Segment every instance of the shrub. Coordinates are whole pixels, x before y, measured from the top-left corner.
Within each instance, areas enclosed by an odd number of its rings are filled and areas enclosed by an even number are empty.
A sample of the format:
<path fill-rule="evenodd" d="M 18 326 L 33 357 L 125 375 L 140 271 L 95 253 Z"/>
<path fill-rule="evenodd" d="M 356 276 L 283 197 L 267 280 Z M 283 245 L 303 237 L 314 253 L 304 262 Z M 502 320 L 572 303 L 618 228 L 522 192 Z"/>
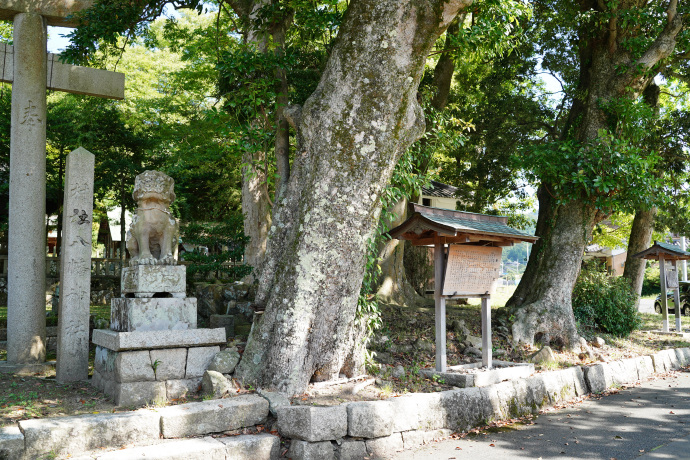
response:
<path fill-rule="evenodd" d="M 641 326 L 641 319 L 635 307 L 636 297 L 628 280 L 621 277 L 612 277 L 601 271 L 596 271 L 583 270 L 575 286 L 573 293 L 573 311 L 576 319 L 581 329 L 594 329 L 609 333 L 617 336 L 624 337 Z"/>

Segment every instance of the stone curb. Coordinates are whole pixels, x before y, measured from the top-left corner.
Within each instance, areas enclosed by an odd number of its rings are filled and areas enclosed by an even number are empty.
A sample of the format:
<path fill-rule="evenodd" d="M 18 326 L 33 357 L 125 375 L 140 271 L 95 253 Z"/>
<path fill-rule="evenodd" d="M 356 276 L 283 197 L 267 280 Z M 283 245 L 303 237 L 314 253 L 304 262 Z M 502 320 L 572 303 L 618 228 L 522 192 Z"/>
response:
<path fill-rule="evenodd" d="M 664 350 L 651 355 L 582 367 L 575 367 L 481 387 L 474 387 L 427 394 L 411 394 L 380 401 L 356 402 L 329 407 L 291 406 L 281 405 L 275 408 L 281 435 L 293 439 L 288 455 L 295 460 L 312 458 L 355 459 L 364 456 L 385 457 L 397 450 L 405 449 L 500 419 L 512 418 L 535 413 L 544 407 L 590 393 L 600 393 L 609 388 L 646 379 L 654 373 L 666 372 L 690 364 L 690 348 Z M 269 435 L 265 440 L 256 436 L 223 438 L 214 441 L 207 438 L 160 442 L 160 438 L 199 436 L 231 430 L 264 422 L 268 416 L 270 403 L 259 395 L 245 395 L 232 398 L 192 403 L 155 410 L 145 409 L 127 413 L 26 420 L 18 423 L 18 427 L 0 428 L 0 459 L 20 460 L 48 455 L 83 455 L 100 448 L 112 448 L 135 444 L 143 453 L 147 445 L 152 445 L 145 458 L 202 458 L 212 460 L 221 442 L 224 446 L 222 452 L 235 458 L 276 458 L 279 438 Z M 160 448 L 158 443 L 172 446 L 173 454 L 157 457 Z M 139 450 L 124 449 L 121 458 L 133 458 L 123 453 L 135 454 Z M 206 453 L 196 457 L 194 445 Z M 106 453 L 99 452 L 92 455 L 107 460 Z M 176 457 L 176 453 L 189 452 L 186 457 Z"/>
<path fill-rule="evenodd" d="M 435 393 L 411 394 L 380 401 L 354 402 L 331 407 L 289 406 L 280 408 L 277 412 L 279 432 L 292 440 L 288 456 L 294 460 L 323 459 L 361 459 L 365 455 L 374 458 L 387 458 L 396 451 L 412 447 L 496 420 L 502 420 L 537 413 L 542 408 L 592 393 L 600 393 L 609 388 L 647 379 L 654 373 L 664 372 L 690 364 L 690 348 L 664 350 L 655 354 L 584 367 L 574 367 L 501 382 L 481 387 L 470 387 Z M 346 417 L 336 410 L 339 406 L 346 408 Z M 326 420 L 331 429 L 323 429 Z"/>
<path fill-rule="evenodd" d="M 227 459 L 240 460 L 271 460 L 279 458 L 280 438 L 269 434 L 260 434 L 258 435 L 244 435 L 221 438 L 206 437 L 177 440 L 168 440 L 149 446 L 136 447 L 91 455 L 83 456 L 73 460 L 126 460 L 137 459 L 160 460 L 223 460 Z"/>
<path fill-rule="evenodd" d="M 140 447 L 154 444 L 163 438 L 207 435 L 255 425 L 265 421 L 269 413 L 268 402 L 262 397 L 255 395 L 245 395 L 227 399 L 210 400 L 197 403 L 191 403 L 159 409 L 141 409 L 136 411 L 116 414 L 103 414 L 24 420 L 19 422 L 17 427 L 7 427 L 0 429 L 0 459 L 19 460 L 40 458 L 44 456 L 59 457 L 81 455 L 100 449 L 136 445 Z M 242 452 L 242 446 L 234 446 L 235 451 Z"/>

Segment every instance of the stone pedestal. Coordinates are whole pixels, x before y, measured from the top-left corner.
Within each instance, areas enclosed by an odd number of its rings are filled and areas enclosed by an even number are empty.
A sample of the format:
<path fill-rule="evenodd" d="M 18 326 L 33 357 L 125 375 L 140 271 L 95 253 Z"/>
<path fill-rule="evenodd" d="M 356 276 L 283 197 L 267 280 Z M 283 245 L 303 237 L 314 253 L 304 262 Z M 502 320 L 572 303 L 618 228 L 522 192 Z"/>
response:
<path fill-rule="evenodd" d="M 201 383 L 201 379 L 212 359 L 226 343 L 226 331 L 223 327 L 212 329 L 197 329 L 197 299 L 185 297 L 185 267 L 172 265 L 138 265 L 122 270 L 122 297 L 111 300 L 111 330 L 94 330 L 92 341 L 97 346 L 92 384 L 112 398 L 119 406 L 136 406 L 156 401 L 178 399 L 188 392 L 197 392 Z"/>
<path fill-rule="evenodd" d="M 104 330 L 94 330 L 93 341 L 96 345 L 96 351 L 92 384 L 112 398 L 119 406 L 138 406 L 152 401 L 177 399 L 189 392 L 196 392 L 199 388 L 204 373 L 214 356 L 226 342 L 225 328 L 167 331 L 151 331 L 119 332 Z"/>
<path fill-rule="evenodd" d="M 196 329 L 197 323 L 197 298 L 113 298 L 111 302 L 111 330 L 120 332 L 143 331 Z"/>
<path fill-rule="evenodd" d="M 184 298 L 186 294 L 186 268 L 183 266 L 171 265 L 135 265 L 137 266 L 124 268 L 122 272 L 122 294 L 126 297 L 152 297 L 157 293 L 164 293 L 176 298 Z"/>

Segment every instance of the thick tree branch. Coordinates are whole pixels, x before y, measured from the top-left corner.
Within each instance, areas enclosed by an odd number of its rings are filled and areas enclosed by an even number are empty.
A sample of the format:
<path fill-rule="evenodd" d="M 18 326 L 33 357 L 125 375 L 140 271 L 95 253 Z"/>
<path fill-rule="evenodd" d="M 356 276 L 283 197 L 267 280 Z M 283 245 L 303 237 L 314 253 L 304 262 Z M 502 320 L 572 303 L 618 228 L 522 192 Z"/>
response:
<path fill-rule="evenodd" d="M 676 43 L 676 38 L 683 27 L 683 16 L 677 13 L 677 0 L 671 0 L 667 12 L 667 23 L 664 29 L 647 51 L 637 60 L 636 64 L 644 70 L 648 70 L 655 66 L 660 61 L 668 57 L 673 53 Z"/>

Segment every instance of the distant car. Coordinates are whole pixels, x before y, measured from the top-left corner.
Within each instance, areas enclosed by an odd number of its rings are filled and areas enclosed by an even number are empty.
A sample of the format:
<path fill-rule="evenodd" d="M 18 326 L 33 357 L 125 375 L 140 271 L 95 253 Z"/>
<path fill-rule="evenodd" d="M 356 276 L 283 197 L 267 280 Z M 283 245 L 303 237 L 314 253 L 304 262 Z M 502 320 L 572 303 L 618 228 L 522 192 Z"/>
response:
<path fill-rule="evenodd" d="M 681 311 L 683 316 L 690 316 L 690 282 L 680 282 L 679 285 L 680 295 Z M 667 290 L 667 305 L 669 314 L 675 314 L 674 290 Z M 660 314 L 662 313 L 661 298 L 661 293 L 655 298 L 654 308 L 656 313 Z"/>

